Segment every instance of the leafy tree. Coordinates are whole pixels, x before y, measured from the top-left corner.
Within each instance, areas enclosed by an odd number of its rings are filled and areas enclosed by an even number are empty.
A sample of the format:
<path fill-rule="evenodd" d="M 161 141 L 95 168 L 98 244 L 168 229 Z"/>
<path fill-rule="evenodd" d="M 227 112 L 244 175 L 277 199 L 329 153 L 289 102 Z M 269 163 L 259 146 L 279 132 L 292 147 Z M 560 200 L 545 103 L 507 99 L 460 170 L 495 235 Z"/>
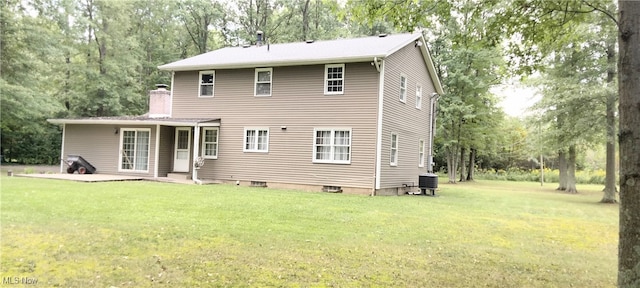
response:
<path fill-rule="evenodd" d="M 53 154 L 50 149 L 38 149 L 47 145 L 55 145 L 58 141 L 54 140 L 59 133 L 54 127 L 42 125 L 47 115 L 52 115 L 61 111 L 62 107 L 56 100 L 56 89 L 51 89 L 52 83 L 60 83 L 62 77 L 56 69 L 57 65 L 63 66 L 62 58 L 63 52 L 57 45 L 59 39 L 55 36 L 57 32 L 54 25 L 48 19 L 30 16 L 22 1 L 3 1 L 0 5 L 0 67 L 2 74 L 0 81 L 0 89 L 2 112 L 2 120 L 0 126 L 2 156 L 9 161 L 14 160 L 25 163 L 32 163 L 36 162 L 51 163 L 57 162 L 57 153 Z"/>

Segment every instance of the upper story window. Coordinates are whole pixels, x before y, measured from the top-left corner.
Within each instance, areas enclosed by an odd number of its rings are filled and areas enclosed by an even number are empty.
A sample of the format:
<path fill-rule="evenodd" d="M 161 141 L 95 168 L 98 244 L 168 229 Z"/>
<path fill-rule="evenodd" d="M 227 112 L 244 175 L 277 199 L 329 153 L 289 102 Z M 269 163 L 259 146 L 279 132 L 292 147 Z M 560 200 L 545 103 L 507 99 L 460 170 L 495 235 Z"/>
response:
<path fill-rule="evenodd" d="M 416 106 L 414 106 L 418 109 L 421 109 L 422 105 L 422 86 L 419 84 L 417 84 L 416 89 Z"/>
<path fill-rule="evenodd" d="M 399 100 L 404 103 L 406 102 L 407 86 L 407 76 L 403 74 L 401 74 L 400 77 L 400 93 Z"/>
<path fill-rule="evenodd" d="M 254 96 L 271 96 L 272 92 L 272 68 L 256 68 L 255 71 L 255 92 Z"/>
<path fill-rule="evenodd" d="M 269 128 L 245 128 L 245 138 L 243 152 L 268 152 L 269 134 Z"/>
<path fill-rule="evenodd" d="M 217 159 L 218 153 L 218 134 L 219 128 L 203 128 L 202 149 L 202 154 L 205 159 Z"/>
<path fill-rule="evenodd" d="M 325 163 L 348 164 L 350 163 L 351 141 L 351 129 L 314 129 L 314 157 L 312 162 L 317 163 Z"/>
<path fill-rule="evenodd" d="M 390 153 L 390 166 L 397 166 L 398 162 L 398 138 L 397 134 L 391 134 Z"/>
<path fill-rule="evenodd" d="M 215 71 L 200 71 L 199 76 L 199 97 L 213 97 L 214 95 L 214 87 L 215 75 Z"/>
<path fill-rule="evenodd" d="M 334 94 L 344 94 L 344 72 L 345 64 L 331 64 L 329 65 L 325 65 L 325 74 L 324 91 L 325 95 Z"/>

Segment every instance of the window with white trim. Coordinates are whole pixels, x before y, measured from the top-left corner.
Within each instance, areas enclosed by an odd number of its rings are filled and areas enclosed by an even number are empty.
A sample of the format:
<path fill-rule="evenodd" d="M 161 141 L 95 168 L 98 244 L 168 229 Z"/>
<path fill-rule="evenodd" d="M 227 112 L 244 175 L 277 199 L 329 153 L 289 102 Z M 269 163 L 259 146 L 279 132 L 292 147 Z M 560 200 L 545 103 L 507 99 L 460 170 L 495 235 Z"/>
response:
<path fill-rule="evenodd" d="M 350 164 L 351 156 L 351 129 L 324 129 L 316 128 L 314 131 L 314 154 L 312 163 L 318 163 Z"/>
<path fill-rule="evenodd" d="M 417 84 L 416 87 L 416 106 L 414 106 L 418 109 L 421 109 L 422 103 L 422 86 L 419 84 Z"/>
<path fill-rule="evenodd" d="M 149 153 L 150 129 L 146 128 L 135 129 L 131 128 L 121 128 L 120 131 L 120 160 L 119 171 L 148 172 L 149 160 Z"/>
<path fill-rule="evenodd" d="M 213 97 L 214 95 L 214 87 L 215 75 L 215 71 L 200 71 L 199 74 L 199 97 Z"/>
<path fill-rule="evenodd" d="M 419 141 L 419 160 L 418 167 L 424 167 L 425 145 L 425 141 L 421 139 Z"/>
<path fill-rule="evenodd" d="M 402 74 L 400 76 L 400 93 L 399 100 L 404 103 L 406 102 L 407 86 L 407 79 L 406 75 Z"/>
<path fill-rule="evenodd" d="M 254 96 L 271 96 L 272 92 L 272 68 L 255 68 L 255 87 Z"/>
<path fill-rule="evenodd" d="M 325 67 L 325 72 L 324 91 L 325 95 L 336 94 L 344 94 L 344 72 L 345 64 L 326 64 Z"/>
<path fill-rule="evenodd" d="M 392 133 L 391 135 L 390 152 L 390 165 L 393 166 L 397 166 L 398 162 L 398 138 L 397 134 Z"/>
<path fill-rule="evenodd" d="M 245 128 L 245 136 L 243 152 L 268 152 L 269 134 L 269 128 Z"/>
<path fill-rule="evenodd" d="M 217 159 L 218 153 L 218 138 L 219 128 L 211 128 L 207 127 L 203 128 L 202 143 L 202 154 L 203 158 L 208 159 Z"/>

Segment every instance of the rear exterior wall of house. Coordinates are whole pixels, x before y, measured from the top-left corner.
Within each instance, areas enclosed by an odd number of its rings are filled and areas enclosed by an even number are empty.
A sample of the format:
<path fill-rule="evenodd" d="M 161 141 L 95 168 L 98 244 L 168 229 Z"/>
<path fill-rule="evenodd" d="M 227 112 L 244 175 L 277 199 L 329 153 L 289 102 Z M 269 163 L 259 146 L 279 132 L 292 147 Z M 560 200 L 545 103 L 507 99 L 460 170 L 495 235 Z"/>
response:
<path fill-rule="evenodd" d="M 172 90 L 173 94 L 172 118 L 220 118 L 218 153 L 217 159 L 206 159 L 205 164 L 198 172 L 199 178 L 226 181 L 253 181 L 287 183 L 294 185 L 308 185 L 350 187 L 373 189 L 375 181 L 376 131 L 379 72 L 369 63 L 346 63 L 344 67 L 344 93 L 339 95 L 324 95 L 325 65 L 317 65 L 282 67 L 272 67 L 272 96 L 254 96 L 255 82 L 255 69 L 228 69 L 215 71 L 214 97 L 199 97 L 199 71 L 175 72 Z M 314 163 L 315 130 L 350 130 L 350 164 Z M 268 152 L 244 152 L 246 129 L 268 130 Z"/>

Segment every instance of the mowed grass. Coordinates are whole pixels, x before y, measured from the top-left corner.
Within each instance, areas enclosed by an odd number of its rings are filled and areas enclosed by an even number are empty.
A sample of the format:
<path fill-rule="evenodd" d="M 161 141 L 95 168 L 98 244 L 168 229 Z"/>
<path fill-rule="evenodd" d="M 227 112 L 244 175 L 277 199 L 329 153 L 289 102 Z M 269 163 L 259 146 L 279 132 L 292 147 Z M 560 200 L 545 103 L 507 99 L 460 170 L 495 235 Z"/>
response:
<path fill-rule="evenodd" d="M 618 219 L 618 206 L 596 203 L 602 197 L 601 186 L 579 185 L 580 194 L 570 195 L 555 192 L 549 183 L 543 188 L 534 183 L 483 181 L 453 185 L 440 184 L 439 197 L 409 196 L 385 196 L 373 197 L 216 185 L 201 186 L 146 182 L 82 183 L 1 176 L 1 277 L 36 277 L 39 285 L 65 287 L 146 287 L 160 285 L 171 287 L 257 286 L 420 287 L 614 287 L 616 279 Z"/>

